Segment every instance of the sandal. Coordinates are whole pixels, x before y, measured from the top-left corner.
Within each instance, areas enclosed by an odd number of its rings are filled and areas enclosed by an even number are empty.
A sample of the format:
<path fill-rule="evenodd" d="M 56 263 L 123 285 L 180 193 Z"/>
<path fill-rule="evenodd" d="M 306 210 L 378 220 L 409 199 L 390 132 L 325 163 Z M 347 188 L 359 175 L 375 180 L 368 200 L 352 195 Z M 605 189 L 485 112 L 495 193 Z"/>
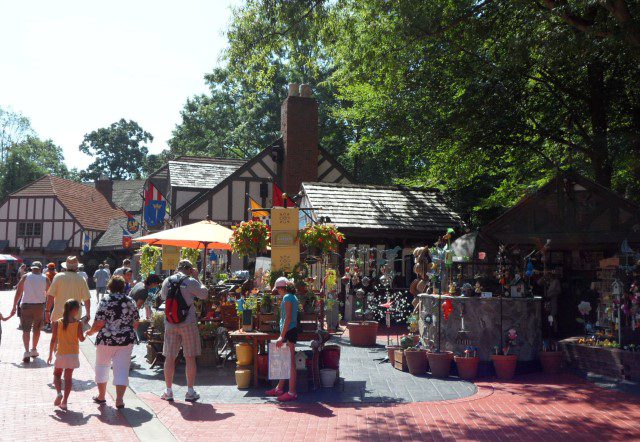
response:
<path fill-rule="evenodd" d="M 265 395 L 268 396 L 276 397 L 280 396 L 284 394 L 284 390 L 281 390 L 277 388 L 275 388 L 265 392 Z"/>
<path fill-rule="evenodd" d="M 96 396 L 95 396 L 93 397 L 92 398 L 93 402 L 97 404 L 104 404 L 106 403 L 106 399 L 100 399 Z"/>
<path fill-rule="evenodd" d="M 125 406 L 125 405 L 123 402 L 122 404 L 116 405 L 116 409 L 118 409 L 119 410 L 124 408 Z"/>
<path fill-rule="evenodd" d="M 280 402 L 287 402 L 297 400 L 297 394 L 292 394 L 288 392 L 283 394 L 282 395 L 277 397 L 277 400 Z"/>
<path fill-rule="evenodd" d="M 65 403 L 61 403 L 57 406 L 61 409 L 65 411 L 67 411 L 67 404 Z"/>

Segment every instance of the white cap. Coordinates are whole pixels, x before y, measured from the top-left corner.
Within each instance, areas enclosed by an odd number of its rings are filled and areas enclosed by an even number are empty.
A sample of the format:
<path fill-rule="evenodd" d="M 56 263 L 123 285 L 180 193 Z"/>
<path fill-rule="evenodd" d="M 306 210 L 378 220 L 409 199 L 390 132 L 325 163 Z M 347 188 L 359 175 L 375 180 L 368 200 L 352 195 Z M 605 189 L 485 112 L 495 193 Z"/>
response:
<path fill-rule="evenodd" d="M 275 288 L 285 288 L 289 284 L 289 280 L 285 277 L 284 276 L 277 278 L 277 279 L 275 283 Z"/>

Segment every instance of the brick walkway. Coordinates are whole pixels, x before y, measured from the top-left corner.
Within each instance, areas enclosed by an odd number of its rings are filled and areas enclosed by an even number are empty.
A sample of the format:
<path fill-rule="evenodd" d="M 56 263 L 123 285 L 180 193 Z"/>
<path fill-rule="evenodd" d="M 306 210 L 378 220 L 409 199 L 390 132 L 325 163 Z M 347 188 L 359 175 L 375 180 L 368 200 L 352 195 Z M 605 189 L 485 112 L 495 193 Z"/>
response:
<path fill-rule="evenodd" d="M 188 441 L 214 438 L 229 441 L 252 440 L 327 440 L 527 440 L 640 440 L 640 398 L 602 389 L 571 375 L 548 377 L 541 375 L 529 375 L 511 383 L 479 382 L 479 393 L 470 398 L 436 403 L 384 404 L 359 406 L 342 404 L 338 405 L 312 404 L 290 405 L 252 405 L 168 404 L 152 394 L 142 394 L 143 398 L 178 439 Z"/>
<path fill-rule="evenodd" d="M 3 391 L 0 395 L 0 440 L 11 440 L 84 441 L 88 440 L 101 441 L 122 441 L 135 439 L 135 435 L 125 419 L 111 406 L 100 407 L 93 403 L 91 398 L 95 393 L 94 373 L 87 360 L 81 355 L 81 367 L 74 371 L 74 388 L 69 398 L 68 411 L 64 412 L 53 406 L 55 391 L 52 384 L 53 367 L 46 365 L 51 334 L 42 333 L 39 345 L 40 358 L 27 364 L 22 363 L 23 348 L 20 330 L 16 330 L 19 320 L 15 317 L 3 324 L 2 342 L 0 346 L 0 376 Z M 7 316 L 10 310 L 7 292 L 0 292 L 0 311 Z"/>
<path fill-rule="evenodd" d="M 200 440 L 297 440 L 421 440 L 640 440 L 640 397 L 601 388 L 570 374 L 551 377 L 538 374 L 518 377 L 514 382 L 478 381 L 478 392 L 471 397 L 450 401 L 422 403 L 376 404 L 342 404 L 306 403 L 289 405 L 269 404 L 189 404 L 182 402 L 168 404 L 152 393 L 142 393 L 138 395 L 159 418 L 158 427 L 164 426 L 179 440 L 189 441 Z M 56 411 L 52 404 L 54 394 L 51 384 L 52 369 L 41 359 L 23 368 L 20 332 L 16 331 L 17 322 L 15 318 L 3 324 L 3 340 L 0 349 L 0 376 L 3 388 L 0 398 L 0 440 L 54 440 L 130 441 L 140 436 L 144 440 L 165 440 L 161 438 L 146 437 L 134 420 L 149 421 L 153 416 L 143 409 L 128 410 L 127 420 L 111 406 L 99 407 L 90 401 L 94 391 L 93 372 L 86 358 L 81 355 L 81 368 L 75 372 L 75 381 L 68 412 Z M 9 293 L 0 291 L 0 312 L 7 313 Z M 43 334 L 40 351 L 48 347 L 49 334 Z"/>

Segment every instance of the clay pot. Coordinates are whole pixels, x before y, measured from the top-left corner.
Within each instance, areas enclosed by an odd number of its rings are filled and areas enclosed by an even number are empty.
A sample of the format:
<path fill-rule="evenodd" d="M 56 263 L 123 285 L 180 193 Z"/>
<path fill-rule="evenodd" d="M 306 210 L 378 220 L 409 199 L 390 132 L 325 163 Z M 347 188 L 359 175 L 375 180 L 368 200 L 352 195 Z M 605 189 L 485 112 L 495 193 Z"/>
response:
<path fill-rule="evenodd" d="M 449 376 L 451 365 L 453 358 L 453 353 L 449 351 L 436 353 L 434 352 L 428 352 L 427 355 L 428 360 L 432 376 L 440 378 L 445 378 Z"/>
<path fill-rule="evenodd" d="M 454 359 L 455 360 L 459 376 L 461 379 L 470 380 L 474 379 L 477 376 L 478 366 L 480 359 L 479 357 L 471 357 L 455 356 Z"/>
<path fill-rule="evenodd" d="M 423 349 L 407 349 L 404 353 L 406 358 L 408 370 L 412 375 L 422 375 L 426 373 L 428 368 L 427 352 Z"/>
<path fill-rule="evenodd" d="M 244 389 L 249 388 L 251 381 L 252 377 L 252 373 L 250 369 L 242 368 L 238 368 L 235 372 L 236 383 L 238 389 Z"/>
<path fill-rule="evenodd" d="M 349 331 L 349 337 L 350 341 L 353 346 L 371 347 L 376 345 L 376 341 L 378 326 L 378 322 L 374 321 L 363 321 L 361 322 L 350 322 L 346 325 Z"/>
<path fill-rule="evenodd" d="M 395 358 L 395 350 L 400 350 L 403 348 L 399 346 L 395 346 L 391 345 L 392 346 L 386 346 L 386 349 L 388 353 L 388 358 L 391 364 L 393 365 Z"/>
<path fill-rule="evenodd" d="M 544 373 L 551 374 L 555 374 L 559 373 L 562 369 L 563 351 L 546 351 L 539 354 L 542 367 Z"/>
<path fill-rule="evenodd" d="M 253 348 L 250 344 L 243 342 L 236 344 L 236 348 L 237 364 L 241 366 L 247 366 L 252 365 L 253 361 Z"/>
<path fill-rule="evenodd" d="M 497 377 L 502 380 L 511 380 L 514 376 L 516 367 L 517 359 L 517 355 L 490 355 L 493 362 Z"/>

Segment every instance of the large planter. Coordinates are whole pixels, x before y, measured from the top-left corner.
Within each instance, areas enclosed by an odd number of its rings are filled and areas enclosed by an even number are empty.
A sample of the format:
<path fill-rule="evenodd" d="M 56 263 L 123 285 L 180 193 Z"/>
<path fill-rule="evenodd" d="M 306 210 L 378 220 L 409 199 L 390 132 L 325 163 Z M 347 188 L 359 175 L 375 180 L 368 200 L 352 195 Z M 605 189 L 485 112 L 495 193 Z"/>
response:
<path fill-rule="evenodd" d="M 236 343 L 236 347 L 237 364 L 241 366 L 247 366 L 252 365 L 253 361 L 253 347 L 247 343 L 242 342 L 237 344 Z"/>
<path fill-rule="evenodd" d="M 410 374 L 415 375 L 424 375 L 427 371 L 429 365 L 428 363 L 427 354 L 426 350 L 421 349 L 415 350 L 408 349 L 404 352 L 406 359 L 407 363 L 407 367 Z"/>
<path fill-rule="evenodd" d="M 340 346 L 336 345 L 326 345 L 321 352 L 320 358 L 321 362 L 321 367 L 330 369 L 339 370 L 340 355 L 341 353 Z"/>
<path fill-rule="evenodd" d="M 429 364 L 430 369 L 432 376 L 440 378 L 445 378 L 449 376 L 451 367 L 451 363 L 453 360 L 453 353 L 449 351 L 443 352 L 428 352 L 427 357 Z"/>
<path fill-rule="evenodd" d="M 386 346 L 386 349 L 388 353 L 388 358 L 390 363 L 393 365 L 395 360 L 395 351 L 397 350 L 401 350 L 402 348 L 403 347 L 392 345 L 388 346 Z"/>
<path fill-rule="evenodd" d="M 249 388 L 251 382 L 252 374 L 251 369 L 239 368 L 235 371 L 236 384 L 238 389 L 244 389 Z"/>
<path fill-rule="evenodd" d="M 516 367 L 517 359 L 517 355 L 490 355 L 493 362 L 497 377 L 502 380 L 511 380 L 514 376 Z"/>
<path fill-rule="evenodd" d="M 404 353 L 404 350 L 401 349 L 395 350 L 394 354 L 393 367 L 401 371 L 408 371 L 406 360 L 406 357 Z"/>
<path fill-rule="evenodd" d="M 562 351 L 546 351 L 539 354 L 540 360 L 542 367 L 544 373 L 551 374 L 556 374 L 560 372 L 562 368 L 562 361 L 563 355 Z"/>
<path fill-rule="evenodd" d="M 374 321 L 363 321 L 361 322 L 350 322 L 346 325 L 349 331 L 349 338 L 352 345 L 364 347 L 371 347 L 376 345 L 376 341 L 378 326 L 378 322 Z"/>
<path fill-rule="evenodd" d="M 480 359 L 479 357 L 471 357 L 455 356 L 454 359 L 456 363 L 458 374 L 461 379 L 469 380 L 473 380 L 477 376 L 478 366 Z"/>

